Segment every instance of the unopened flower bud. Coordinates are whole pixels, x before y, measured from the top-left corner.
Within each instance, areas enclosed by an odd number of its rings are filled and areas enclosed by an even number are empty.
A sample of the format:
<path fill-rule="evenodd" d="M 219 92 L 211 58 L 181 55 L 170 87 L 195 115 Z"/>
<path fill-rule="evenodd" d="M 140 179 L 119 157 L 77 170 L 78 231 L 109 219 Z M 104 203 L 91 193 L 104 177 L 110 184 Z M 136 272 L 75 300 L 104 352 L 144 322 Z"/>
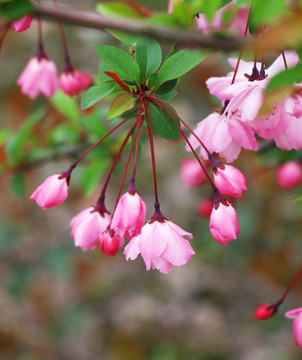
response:
<path fill-rule="evenodd" d="M 302 180 L 302 171 L 301 167 L 299 163 L 294 161 L 290 161 L 285 163 L 278 167 L 276 176 L 277 178 L 277 182 L 279 186 L 286 190 L 289 190 L 301 184 Z"/>
<path fill-rule="evenodd" d="M 241 198 L 243 191 L 247 190 L 246 181 L 244 176 L 241 171 L 234 167 L 235 166 L 221 164 L 214 169 L 214 181 L 216 186 L 221 194 L 232 197 Z"/>
<path fill-rule="evenodd" d="M 199 216 L 203 218 L 209 218 L 211 214 L 213 209 L 214 203 L 212 199 L 203 199 L 199 205 L 198 210 L 198 212 Z"/>
<path fill-rule="evenodd" d="M 256 319 L 263 320 L 268 319 L 273 316 L 276 312 L 276 308 L 268 304 L 261 304 L 256 310 L 254 314 L 254 316 Z"/>
<path fill-rule="evenodd" d="M 188 158 L 184 158 L 181 164 L 180 173 L 180 177 L 184 184 L 191 188 L 193 188 L 201 185 L 207 181 L 207 178 L 205 174 L 200 165 L 196 159 Z"/>

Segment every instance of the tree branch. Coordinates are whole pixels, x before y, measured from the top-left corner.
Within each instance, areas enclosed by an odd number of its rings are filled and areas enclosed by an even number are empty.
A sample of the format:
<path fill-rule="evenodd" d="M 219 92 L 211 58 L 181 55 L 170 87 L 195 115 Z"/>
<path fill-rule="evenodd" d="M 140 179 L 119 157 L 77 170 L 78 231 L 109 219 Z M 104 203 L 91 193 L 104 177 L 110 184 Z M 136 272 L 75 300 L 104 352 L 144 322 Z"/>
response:
<path fill-rule="evenodd" d="M 205 48 L 206 49 L 226 51 L 226 52 L 240 49 L 247 45 L 248 41 L 247 39 L 241 39 L 232 37 L 212 36 L 203 35 L 200 31 L 185 31 L 167 27 L 150 25 L 142 21 L 137 21 L 121 19 L 108 19 L 96 13 L 90 12 L 85 12 L 68 8 L 57 8 L 47 5 L 40 5 L 35 8 L 34 13 L 35 15 L 47 20 L 53 21 L 57 21 L 58 19 L 63 22 L 81 26 L 100 30 L 111 29 L 118 30 L 133 34 L 143 35 L 147 35 L 163 41 L 176 43 L 182 46 L 189 47 Z"/>

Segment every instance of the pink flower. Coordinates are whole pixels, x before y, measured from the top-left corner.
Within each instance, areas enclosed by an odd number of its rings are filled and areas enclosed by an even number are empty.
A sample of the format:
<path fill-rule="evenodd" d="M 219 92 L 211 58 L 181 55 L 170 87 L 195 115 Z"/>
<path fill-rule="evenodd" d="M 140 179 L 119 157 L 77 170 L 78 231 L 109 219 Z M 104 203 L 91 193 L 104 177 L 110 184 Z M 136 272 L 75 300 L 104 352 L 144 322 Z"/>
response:
<path fill-rule="evenodd" d="M 22 32 L 28 29 L 31 25 L 33 19 L 33 15 L 25 15 L 25 16 L 16 21 L 15 21 L 11 24 L 11 28 L 12 28 L 17 32 Z"/>
<path fill-rule="evenodd" d="M 207 178 L 205 174 L 197 160 L 192 158 L 184 158 L 181 164 L 180 171 L 180 177 L 184 184 L 191 188 L 193 188 L 199 186 L 203 184 L 207 181 Z"/>
<path fill-rule="evenodd" d="M 274 307 L 268 304 L 261 304 L 256 310 L 254 314 L 254 317 L 259 320 L 265 320 L 273 316 L 276 312 L 276 307 Z"/>
<path fill-rule="evenodd" d="M 69 177 L 64 175 L 64 173 L 59 174 L 55 174 L 49 177 L 34 191 L 30 197 L 30 199 L 34 200 L 38 205 L 44 209 L 49 209 L 55 206 L 62 204 L 66 199 L 68 195 L 69 181 Z"/>
<path fill-rule="evenodd" d="M 110 227 L 121 236 L 123 236 L 130 239 L 140 233 L 145 221 L 146 217 L 146 206 L 143 200 L 140 196 L 137 191 L 133 192 L 127 191 L 120 199 L 114 212 L 112 219 L 111 225 Z"/>
<path fill-rule="evenodd" d="M 246 181 L 244 176 L 241 171 L 234 167 L 230 165 L 225 165 L 221 164 L 214 169 L 214 181 L 216 186 L 221 194 L 232 197 L 241 198 L 243 191 L 247 190 Z"/>
<path fill-rule="evenodd" d="M 285 313 L 285 317 L 292 319 L 294 319 L 293 326 L 293 330 L 296 344 L 302 349 L 302 308 L 296 308 L 298 309 L 294 309 Z"/>
<path fill-rule="evenodd" d="M 209 225 L 211 234 L 217 242 L 223 245 L 228 245 L 229 241 L 236 239 L 239 234 L 239 224 L 237 215 L 235 210 L 233 206 L 223 198 L 220 200 L 214 200 L 215 205 L 214 206 L 210 217 L 210 221 Z"/>
<path fill-rule="evenodd" d="M 121 248 L 124 244 L 124 237 L 120 236 L 111 229 L 110 230 L 103 232 L 99 239 L 100 241 L 100 245 L 103 252 L 109 256 L 110 255 L 116 255 L 117 252 L 119 248 Z"/>
<path fill-rule="evenodd" d="M 40 93 L 49 98 L 53 96 L 56 91 L 58 87 L 58 81 L 56 65 L 51 61 L 44 55 L 37 56 L 30 59 L 19 78 L 18 77 L 17 83 L 21 88 L 21 93 L 28 95 L 32 99 L 36 98 Z"/>
<path fill-rule="evenodd" d="M 301 167 L 299 163 L 294 161 L 290 161 L 285 163 L 278 167 L 276 176 L 277 180 L 277 182 L 283 189 L 288 190 L 293 188 L 301 184 L 302 178 L 302 171 Z"/>
<path fill-rule="evenodd" d="M 75 246 L 80 246 L 84 252 L 91 249 L 96 249 L 99 245 L 99 238 L 109 225 L 110 221 L 110 217 L 108 213 L 104 211 L 99 211 L 97 206 L 92 208 L 92 206 L 82 211 L 74 217 L 72 219 L 70 223 L 72 230 L 70 235 L 74 237 L 74 242 Z"/>
<path fill-rule="evenodd" d="M 211 199 L 203 199 L 199 205 L 198 210 L 198 215 L 203 218 L 209 218 L 212 212 L 212 211 L 214 204 L 213 200 Z"/>
<path fill-rule="evenodd" d="M 153 269 L 157 269 L 162 273 L 168 274 L 174 266 L 181 266 L 187 263 L 192 255 L 195 253 L 190 244 L 189 241 L 184 239 L 185 236 L 192 240 L 192 234 L 186 232 L 170 220 L 165 219 L 161 221 L 155 220 L 154 221 L 150 220 L 146 225 L 144 225 L 140 234 L 132 238 L 128 245 L 126 247 L 124 253 L 127 260 L 135 260 L 140 252 L 144 260 L 147 270 Z"/>
<path fill-rule="evenodd" d="M 76 95 L 77 94 L 89 87 L 90 87 L 92 83 L 92 79 L 89 75 L 72 68 L 71 70 L 66 70 L 60 75 L 59 84 L 64 93 L 70 96 Z"/>

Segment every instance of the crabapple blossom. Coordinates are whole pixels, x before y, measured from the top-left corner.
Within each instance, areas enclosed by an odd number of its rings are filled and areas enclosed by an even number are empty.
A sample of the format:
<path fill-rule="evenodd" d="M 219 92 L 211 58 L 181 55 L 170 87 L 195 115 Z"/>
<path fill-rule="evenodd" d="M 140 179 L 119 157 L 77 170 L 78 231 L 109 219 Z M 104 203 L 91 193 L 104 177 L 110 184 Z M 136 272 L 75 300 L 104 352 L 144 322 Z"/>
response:
<path fill-rule="evenodd" d="M 55 174 L 49 177 L 40 185 L 35 190 L 30 197 L 30 199 L 35 201 L 41 208 L 45 209 L 49 209 L 55 206 L 62 204 L 66 199 L 68 195 L 69 181 L 69 176 L 65 176 L 63 172 L 62 174 Z"/>
<path fill-rule="evenodd" d="M 72 68 L 67 70 L 66 70 L 60 75 L 59 82 L 60 87 L 64 93 L 71 97 L 72 96 L 77 94 L 91 86 L 92 82 L 92 78 L 89 75 L 82 72 L 77 69 Z"/>
<path fill-rule="evenodd" d="M 27 95 L 32 99 L 36 98 L 40 94 L 41 94 L 48 98 L 53 96 L 56 91 L 58 87 L 58 82 L 57 69 L 55 64 L 47 58 L 45 54 L 36 56 L 30 59 L 17 81 L 17 83 L 21 88 L 21 92 L 26 95 Z"/>
<path fill-rule="evenodd" d="M 247 190 L 246 181 L 244 175 L 238 169 L 231 165 L 219 164 L 214 170 L 214 181 L 216 186 L 221 194 L 232 197 L 241 198 L 243 191 Z"/>
<path fill-rule="evenodd" d="M 82 211 L 71 219 L 70 226 L 72 229 L 70 236 L 74 237 L 74 242 L 75 246 L 81 247 L 83 251 L 92 250 L 97 248 L 100 244 L 99 239 L 100 235 L 106 230 L 109 225 L 110 221 L 110 216 L 107 212 L 103 211 L 99 211 L 97 206 L 95 207 L 92 206 Z"/>
<path fill-rule="evenodd" d="M 214 204 L 213 200 L 211 199 L 203 199 L 199 205 L 198 210 L 198 215 L 203 218 L 209 218 L 211 214 Z"/>
<path fill-rule="evenodd" d="M 254 314 L 254 317 L 259 320 L 265 320 L 273 316 L 276 312 L 276 307 L 273 306 L 268 304 L 261 304 L 256 310 Z"/>
<path fill-rule="evenodd" d="M 120 236 L 111 229 L 109 229 L 101 234 L 99 238 L 101 248 L 103 252 L 109 256 L 110 255 L 116 255 L 117 252 L 119 248 L 121 248 L 124 244 L 124 237 Z"/>
<path fill-rule="evenodd" d="M 140 233 L 145 221 L 146 217 L 146 207 L 145 203 L 138 193 L 137 191 L 127 191 L 119 200 L 119 201 L 113 215 L 111 224 L 111 228 L 119 235 L 130 239 Z"/>
<path fill-rule="evenodd" d="M 289 318 L 290 319 L 294 319 L 293 324 L 293 329 L 295 341 L 298 347 L 299 346 L 302 350 L 302 308 L 298 308 L 289 311 L 285 313 L 285 317 Z"/>
<path fill-rule="evenodd" d="M 22 32 L 28 29 L 31 25 L 33 19 L 33 15 L 26 15 L 24 16 L 18 20 L 14 21 L 11 25 L 11 29 L 12 28 L 17 32 Z"/>
<path fill-rule="evenodd" d="M 276 176 L 277 182 L 283 189 L 288 190 L 293 188 L 301 184 L 302 178 L 302 172 L 301 165 L 297 162 L 293 161 L 289 161 L 279 166 L 277 170 Z"/>
<path fill-rule="evenodd" d="M 136 259 L 139 253 L 143 257 L 147 270 L 153 269 L 157 269 L 162 273 L 166 274 L 170 272 L 174 266 L 181 266 L 187 263 L 191 256 L 195 254 L 188 240 L 184 239 L 185 236 L 192 240 L 193 235 L 185 231 L 170 220 L 165 219 L 160 221 L 151 219 L 148 223 L 144 225 L 140 234 L 132 238 L 128 245 L 125 248 L 124 254 L 125 254 L 127 260 L 131 259 L 132 260 Z"/>
<path fill-rule="evenodd" d="M 210 217 L 210 221 L 209 225 L 211 234 L 215 240 L 219 243 L 223 245 L 228 245 L 229 241 L 236 239 L 239 234 L 239 224 L 237 215 L 235 210 L 233 206 L 222 197 L 216 197 L 215 195 L 214 206 Z"/>
<path fill-rule="evenodd" d="M 207 178 L 203 170 L 200 165 L 196 159 L 190 158 L 186 158 L 182 160 L 182 161 L 180 169 L 180 177 L 184 184 L 191 188 L 197 187 L 197 186 L 201 185 L 207 181 Z"/>

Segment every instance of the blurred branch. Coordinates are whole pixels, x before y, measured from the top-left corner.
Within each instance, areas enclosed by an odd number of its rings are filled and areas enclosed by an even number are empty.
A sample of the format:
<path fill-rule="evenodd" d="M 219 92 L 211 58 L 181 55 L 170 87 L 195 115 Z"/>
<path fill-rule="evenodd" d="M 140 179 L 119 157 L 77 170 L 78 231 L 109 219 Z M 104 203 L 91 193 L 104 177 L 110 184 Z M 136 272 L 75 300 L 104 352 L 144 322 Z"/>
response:
<path fill-rule="evenodd" d="M 159 40 L 170 42 L 174 42 L 183 46 L 190 47 L 206 48 L 206 49 L 226 51 L 226 52 L 240 49 L 247 45 L 248 41 L 247 39 L 241 39 L 232 37 L 212 36 L 203 35 L 201 32 L 195 31 L 187 31 L 160 26 L 156 26 L 137 21 L 121 19 L 108 19 L 96 13 L 90 12 L 85 12 L 68 8 L 56 8 L 52 6 L 44 5 L 38 5 L 34 11 L 35 15 L 51 21 L 57 21 L 58 19 L 63 22 L 90 28 L 101 30 L 111 29 L 118 30 L 133 34 L 146 35 L 156 38 Z"/>

